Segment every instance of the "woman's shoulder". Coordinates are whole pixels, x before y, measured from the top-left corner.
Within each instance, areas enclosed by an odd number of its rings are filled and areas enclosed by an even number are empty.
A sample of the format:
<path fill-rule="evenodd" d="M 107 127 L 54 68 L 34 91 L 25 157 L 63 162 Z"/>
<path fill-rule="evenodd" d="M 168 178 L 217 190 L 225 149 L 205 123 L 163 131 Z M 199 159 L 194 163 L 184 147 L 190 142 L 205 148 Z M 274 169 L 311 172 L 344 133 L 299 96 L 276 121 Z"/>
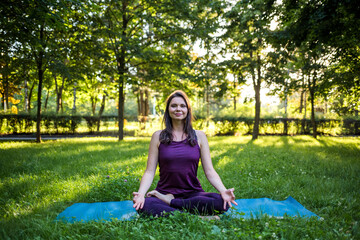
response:
<path fill-rule="evenodd" d="M 163 130 L 158 130 L 154 132 L 152 136 L 152 138 L 160 140 L 159 139 L 160 135 L 162 131 Z"/>
<path fill-rule="evenodd" d="M 202 145 L 206 142 L 207 142 L 207 138 L 205 133 L 203 131 L 199 130 L 195 130 L 195 132 L 198 144 L 201 150 Z"/>
<path fill-rule="evenodd" d="M 159 131 L 155 131 L 152 136 L 151 141 L 151 143 L 155 144 L 158 148 L 160 144 L 160 135 L 162 131 L 163 130 L 157 130 Z"/>
<path fill-rule="evenodd" d="M 198 138 L 202 138 L 207 136 L 206 135 L 203 131 L 199 130 L 195 130 L 195 133 Z"/>

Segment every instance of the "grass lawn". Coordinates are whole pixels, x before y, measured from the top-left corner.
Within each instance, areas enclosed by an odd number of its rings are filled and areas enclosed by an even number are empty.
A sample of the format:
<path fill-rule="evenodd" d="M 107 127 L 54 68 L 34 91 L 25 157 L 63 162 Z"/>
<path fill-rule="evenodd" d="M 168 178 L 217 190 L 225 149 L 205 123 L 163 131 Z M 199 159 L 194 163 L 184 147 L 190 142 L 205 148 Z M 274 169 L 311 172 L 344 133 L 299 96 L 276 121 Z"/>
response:
<path fill-rule="evenodd" d="M 148 146 L 150 138 L 127 138 L 120 143 L 114 138 L 84 138 L 47 141 L 42 144 L 26 142 L 0 142 L 0 239 L 184 239 L 356 239 L 360 239 L 360 138 L 348 137 L 321 137 L 315 140 L 308 136 L 284 137 L 279 136 L 263 137 L 253 142 L 250 137 L 215 137 L 209 138 L 211 153 L 214 165 L 226 186 L 235 188 L 236 198 L 257 198 L 268 197 L 278 201 L 292 196 L 308 209 L 321 217 L 321 219 L 299 219 L 287 217 L 283 219 L 264 218 L 248 220 L 240 219 L 213 221 L 204 221 L 193 215 L 187 214 L 176 214 L 167 218 L 139 218 L 132 221 L 119 221 L 80 223 L 69 224 L 54 221 L 57 215 L 73 203 L 128 200 L 132 199 L 132 192 L 138 189 L 139 181 L 145 168 Z M 200 167 L 199 178 L 205 191 L 215 191 L 206 179 Z M 152 188 L 154 188 L 158 179 L 156 175 Z"/>

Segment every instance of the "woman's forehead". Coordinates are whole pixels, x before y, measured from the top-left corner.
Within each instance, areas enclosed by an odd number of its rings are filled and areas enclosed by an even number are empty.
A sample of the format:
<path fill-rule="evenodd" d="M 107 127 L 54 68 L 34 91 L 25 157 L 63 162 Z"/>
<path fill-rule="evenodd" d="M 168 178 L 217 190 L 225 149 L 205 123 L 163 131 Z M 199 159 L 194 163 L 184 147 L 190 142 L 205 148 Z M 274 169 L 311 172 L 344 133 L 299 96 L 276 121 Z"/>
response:
<path fill-rule="evenodd" d="M 181 97 L 174 97 L 170 102 L 170 104 L 186 104 L 185 100 Z"/>

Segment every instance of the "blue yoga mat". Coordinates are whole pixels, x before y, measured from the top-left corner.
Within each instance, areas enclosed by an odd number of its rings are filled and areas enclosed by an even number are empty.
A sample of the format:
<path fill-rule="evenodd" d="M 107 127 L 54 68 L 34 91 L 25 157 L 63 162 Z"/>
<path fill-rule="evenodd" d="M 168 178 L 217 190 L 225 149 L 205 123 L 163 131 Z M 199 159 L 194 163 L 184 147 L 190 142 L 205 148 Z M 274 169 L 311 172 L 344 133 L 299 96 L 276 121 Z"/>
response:
<path fill-rule="evenodd" d="M 265 214 L 272 217 L 281 218 L 285 216 L 298 217 L 318 217 L 317 215 L 308 210 L 297 201 L 290 196 L 286 200 L 282 201 L 278 201 L 267 198 L 251 199 L 239 199 L 235 200 L 238 205 L 234 208 L 229 210 L 224 214 L 231 217 L 236 218 L 243 218 L 247 219 L 260 217 Z"/>
<path fill-rule="evenodd" d="M 314 216 L 317 217 L 317 215 L 306 209 L 301 204 L 291 197 L 289 197 L 283 201 L 276 201 L 268 198 L 250 199 L 237 199 L 238 206 L 234 206 L 234 208 L 225 213 L 226 216 L 234 218 L 253 218 L 260 217 L 265 214 L 272 217 L 283 218 L 285 215 L 295 217 L 310 217 Z M 116 202 L 83 203 L 76 203 L 66 209 L 56 217 L 57 220 L 62 220 L 66 222 L 78 222 L 82 221 L 85 222 L 93 220 L 97 221 L 117 219 L 122 220 L 130 220 L 137 216 L 137 213 L 133 207 L 132 201 L 120 201 Z"/>

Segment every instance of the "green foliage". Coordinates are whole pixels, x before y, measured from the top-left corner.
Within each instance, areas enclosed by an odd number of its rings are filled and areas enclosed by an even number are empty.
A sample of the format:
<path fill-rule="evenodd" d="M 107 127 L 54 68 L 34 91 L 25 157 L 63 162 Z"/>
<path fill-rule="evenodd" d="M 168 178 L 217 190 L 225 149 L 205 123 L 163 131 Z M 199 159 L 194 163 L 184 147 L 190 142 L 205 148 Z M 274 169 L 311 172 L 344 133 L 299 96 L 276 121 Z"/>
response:
<path fill-rule="evenodd" d="M 282 4 L 277 7 L 278 15 L 278 27 L 272 34 L 272 44 L 276 49 L 276 53 L 272 54 L 278 58 L 273 58 L 273 72 L 278 72 L 281 77 L 277 79 L 278 87 L 284 89 L 285 93 L 300 89 L 307 89 L 310 93 L 311 104 L 314 105 L 314 99 L 321 97 L 327 102 L 333 104 L 332 110 L 340 116 L 344 114 L 352 114 L 357 116 L 359 109 L 359 97 L 356 93 L 359 87 L 359 63 L 358 59 L 359 53 L 359 38 L 355 37 L 360 25 L 358 14 L 359 8 L 354 1 L 327 0 L 320 3 L 315 1 L 299 1 L 285 0 Z M 298 72 L 297 77 L 290 77 L 289 72 L 293 73 Z M 314 119 L 314 107 L 312 107 L 312 119 Z M 345 99 L 346 105 L 342 103 Z"/>
<path fill-rule="evenodd" d="M 81 121 L 82 117 L 78 116 L 49 115 L 45 115 L 42 117 L 42 121 L 44 128 L 43 132 L 49 134 L 53 133 L 60 134 L 58 133 L 65 134 L 73 134 L 76 132 L 77 128 Z M 36 116 L 32 115 L 24 114 L 18 115 L 1 115 L 0 118 L 2 119 L 0 127 L 2 133 L 10 133 L 14 134 L 25 133 L 34 133 L 34 125 L 36 121 Z M 4 119 L 6 121 L 6 125 L 5 123 Z"/>
<path fill-rule="evenodd" d="M 249 220 L 239 219 L 228 219 L 224 215 L 220 221 L 203 221 L 194 215 L 177 213 L 166 218 L 138 218 L 131 221 L 119 221 L 95 222 L 70 224 L 54 221 L 58 214 L 73 203 L 130 200 L 133 191 L 138 189 L 140 179 L 145 169 L 150 138 L 127 138 L 120 143 L 114 138 L 88 138 L 47 141 L 40 145 L 23 142 L 0 142 L 1 153 L 0 160 L 0 239 L 190 239 L 358 239 L 360 235 L 359 222 L 360 218 L 359 187 L 358 177 L 360 169 L 358 158 L 360 139 L 352 137 L 337 138 L 331 137 L 321 137 L 317 140 L 307 136 L 296 137 L 262 137 L 252 142 L 250 137 L 217 137 L 209 138 L 209 142 L 214 166 L 227 187 L 234 187 L 236 198 L 258 198 L 267 197 L 277 200 L 283 200 L 290 195 L 307 208 L 317 214 L 320 218 L 305 219 L 286 217 L 282 219 L 263 217 Z M 215 191 L 207 180 L 203 171 L 199 170 L 198 176 L 205 191 Z M 159 177 L 157 173 L 151 188 L 154 188 Z"/>
<path fill-rule="evenodd" d="M 12 96 L 21 101 L 17 107 L 25 110 L 25 100 L 38 100 L 38 104 L 31 103 L 25 112 L 31 113 L 31 108 L 40 105 L 46 94 L 50 93 L 47 112 L 60 110 L 62 114 L 74 113 L 73 102 L 79 115 L 97 115 L 100 99 L 104 96 L 105 109 L 104 114 L 117 114 L 120 106 L 119 123 L 127 115 L 136 115 L 136 106 L 130 113 L 120 107 L 124 104 L 129 106 L 128 97 L 132 92 L 136 95 L 140 88 L 148 88 L 160 103 L 175 89 L 182 89 L 190 95 L 206 98 L 201 110 L 203 115 L 211 116 L 210 105 L 214 106 L 213 111 L 217 113 L 222 110 L 228 99 L 236 100 L 240 94 L 240 85 L 247 81 L 253 81 L 257 94 L 255 102 L 260 103 L 260 84 L 263 80 L 272 85 L 273 93 L 283 99 L 298 91 L 311 90 L 311 99 L 316 98 L 327 103 L 331 111 L 340 116 L 350 115 L 357 116 L 359 111 L 359 31 L 359 7 L 356 0 L 292 1 L 254 0 L 231 2 L 220 0 L 192 1 L 103 1 L 65 0 L 23 1 L 3 0 L 0 6 L 0 47 L 2 55 L 0 62 L 0 84 L 1 112 L 6 106 L 7 99 Z M 36 99 L 35 94 L 41 74 L 45 90 Z M 208 51 L 201 56 L 194 52 L 197 43 Z M 246 113 L 250 117 L 261 111 L 259 107 Z M 96 122 L 89 123 L 90 130 L 95 132 Z M 14 117 L 11 125 L 19 125 Z M 25 131 L 18 127 L 12 132 Z M 271 26 L 274 21 L 278 24 L 275 29 Z M 156 107 L 160 113 L 161 107 L 158 102 Z M 48 128 L 52 125 L 45 119 Z M 229 79 L 228 73 L 235 77 Z"/>
<path fill-rule="evenodd" d="M 85 116 L 75 115 L 71 116 L 61 115 L 44 115 L 42 119 L 43 125 L 42 134 L 70 134 L 74 135 L 87 133 L 92 134 L 109 134 L 115 137 L 116 131 L 114 127 L 117 120 L 117 115 L 91 116 Z M 250 117 L 217 116 L 208 118 L 198 117 L 193 124 L 194 128 L 205 131 L 209 136 L 222 135 L 248 135 L 252 133 L 254 119 Z M 268 118 L 261 118 L 259 125 L 261 135 L 287 135 L 308 134 L 312 134 L 311 121 L 307 119 L 287 118 Z M 360 135 L 360 119 L 323 119 L 319 118 L 316 121 L 318 127 L 316 132 L 321 135 L 330 135 L 334 136 L 341 135 Z M 36 117 L 32 115 L 0 115 L 0 129 L 2 134 L 29 134 L 34 133 L 34 125 L 36 121 Z M 149 119 L 146 123 L 141 123 L 130 117 L 126 120 L 132 121 L 131 124 L 127 122 L 129 126 L 125 126 L 126 135 L 131 136 L 151 136 L 153 132 L 162 128 L 161 124 L 159 119 Z M 86 123 L 86 128 L 80 127 Z"/>

